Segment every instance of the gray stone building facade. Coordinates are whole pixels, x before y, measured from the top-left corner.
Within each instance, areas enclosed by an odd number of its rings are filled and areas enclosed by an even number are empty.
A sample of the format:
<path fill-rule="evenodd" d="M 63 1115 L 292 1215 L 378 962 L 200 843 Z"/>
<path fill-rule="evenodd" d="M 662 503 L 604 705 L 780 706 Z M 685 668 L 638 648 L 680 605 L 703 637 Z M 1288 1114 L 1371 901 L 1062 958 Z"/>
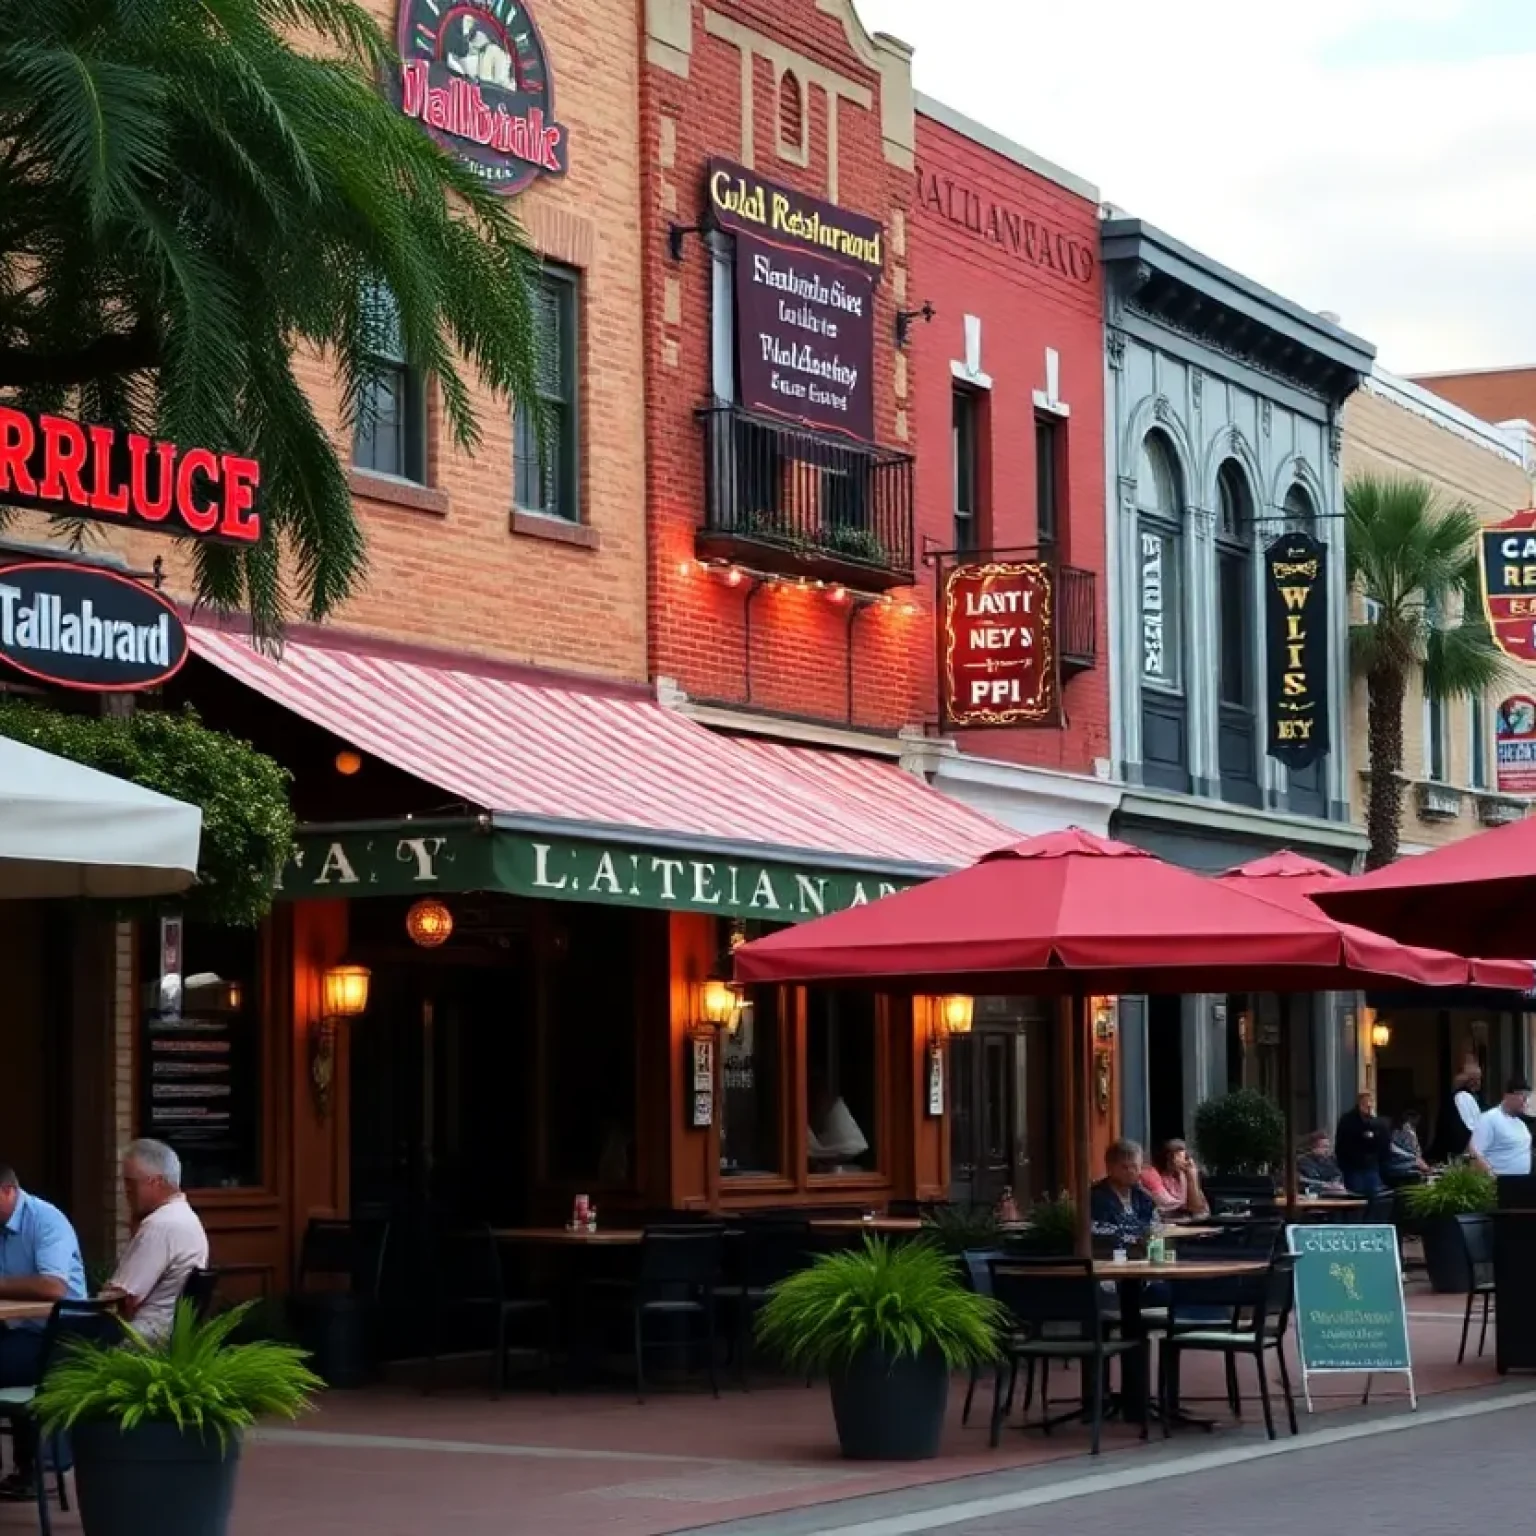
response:
<path fill-rule="evenodd" d="M 1107 574 L 1114 767 L 1126 790 L 1112 827 L 1116 835 L 1180 864 L 1212 874 L 1285 846 L 1348 869 L 1364 842 L 1349 820 L 1347 594 L 1344 576 L 1340 410 L 1372 365 L 1372 346 L 1138 220 L 1112 216 L 1101 225 L 1106 291 Z M 1189 1134 L 1195 1104 L 1240 1082 L 1276 1091 L 1278 1035 L 1273 998 L 1122 999 L 1123 1117 L 1127 1133 L 1148 1141 Z M 1328 714 L 1330 751 L 1303 770 L 1290 770 L 1267 753 L 1264 550 L 1289 528 L 1310 532 L 1328 549 Z M 1353 997 L 1317 1000 L 1311 1028 L 1294 1031 L 1294 1111 L 1299 1121 L 1329 1122 L 1354 1082 Z"/>

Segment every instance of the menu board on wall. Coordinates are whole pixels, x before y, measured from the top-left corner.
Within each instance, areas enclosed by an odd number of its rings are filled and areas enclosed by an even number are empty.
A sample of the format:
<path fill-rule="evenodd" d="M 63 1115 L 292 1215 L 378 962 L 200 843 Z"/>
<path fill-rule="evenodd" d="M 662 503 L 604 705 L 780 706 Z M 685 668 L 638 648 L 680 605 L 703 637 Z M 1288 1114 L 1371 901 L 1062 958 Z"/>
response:
<path fill-rule="evenodd" d="M 144 1134 L 169 1144 L 183 1160 L 183 1185 L 194 1188 L 244 1186 L 258 1181 L 257 1073 L 259 1068 L 248 1022 L 239 1012 L 211 1013 L 175 1018 L 151 1014 L 145 1021 L 141 1066 L 141 1127 Z"/>

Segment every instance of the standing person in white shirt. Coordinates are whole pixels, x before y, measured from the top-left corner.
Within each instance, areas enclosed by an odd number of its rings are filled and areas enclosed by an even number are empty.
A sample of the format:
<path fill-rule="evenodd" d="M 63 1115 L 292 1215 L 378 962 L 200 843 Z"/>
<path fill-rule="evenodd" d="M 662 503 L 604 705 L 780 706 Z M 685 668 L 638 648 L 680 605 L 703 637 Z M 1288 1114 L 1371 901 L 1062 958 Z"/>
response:
<path fill-rule="evenodd" d="M 149 1343 L 159 1343 L 171 1332 L 176 1306 L 191 1271 L 208 1267 L 209 1247 L 205 1230 L 180 1188 L 181 1164 L 175 1151 L 161 1142 L 145 1139 L 130 1143 L 122 1155 L 122 1179 L 136 1228 L 103 1295 L 121 1298 L 121 1313 Z"/>
<path fill-rule="evenodd" d="M 1470 1151 L 1475 1164 L 1498 1176 L 1526 1176 L 1531 1173 L 1532 1133 L 1523 1117 L 1530 1094 L 1530 1085 L 1522 1076 L 1510 1079 L 1500 1104 L 1482 1113 L 1472 1139 Z"/>

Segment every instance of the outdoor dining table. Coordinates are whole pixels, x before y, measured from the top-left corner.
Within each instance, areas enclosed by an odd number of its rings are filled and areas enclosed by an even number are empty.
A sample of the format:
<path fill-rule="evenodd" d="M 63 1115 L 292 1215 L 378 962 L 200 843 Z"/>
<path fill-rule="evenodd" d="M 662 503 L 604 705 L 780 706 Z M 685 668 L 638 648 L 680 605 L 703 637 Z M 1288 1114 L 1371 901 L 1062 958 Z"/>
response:
<path fill-rule="evenodd" d="M 0 1301 L 0 1324 L 5 1324 L 30 1321 L 47 1321 L 52 1313 L 54 1303 L 46 1301 Z"/>
<path fill-rule="evenodd" d="M 864 1231 L 887 1235 L 912 1234 L 921 1232 L 926 1224 L 921 1218 L 878 1216 L 871 1218 L 835 1218 L 813 1219 L 809 1224 L 813 1231 L 830 1232 L 849 1232 Z"/>
<path fill-rule="evenodd" d="M 1148 1336 L 1143 1310 L 1146 1286 L 1151 1283 L 1169 1283 L 1226 1279 L 1263 1272 L 1269 1267 L 1265 1260 L 1175 1258 L 1157 1264 L 1143 1259 L 1117 1262 L 1110 1257 L 1092 1260 L 1094 1277 L 1102 1282 L 1116 1284 L 1119 1293 L 1121 1334 L 1124 1339 L 1144 1342 Z M 1112 1402 L 1126 1421 L 1140 1424 L 1153 1409 L 1144 1353 L 1136 1352 L 1120 1356 L 1121 1390 Z M 1031 1262 L 1012 1272 L 1020 1275 L 1064 1277 L 1082 1273 L 1080 1269 Z M 1185 1414 L 1175 1404 L 1174 1421 L 1209 1428 L 1211 1423 Z M 997 1272 L 1009 1273 L 1006 1260 L 995 1267 Z M 1086 1414 L 1088 1391 L 1084 1382 L 1084 1410 Z"/>
<path fill-rule="evenodd" d="M 620 1228 L 575 1229 L 564 1227 L 531 1227 L 527 1228 L 492 1228 L 491 1235 L 497 1242 L 548 1245 L 596 1246 L 640 1246 L 644 1235 L 642 1229 Z"/>

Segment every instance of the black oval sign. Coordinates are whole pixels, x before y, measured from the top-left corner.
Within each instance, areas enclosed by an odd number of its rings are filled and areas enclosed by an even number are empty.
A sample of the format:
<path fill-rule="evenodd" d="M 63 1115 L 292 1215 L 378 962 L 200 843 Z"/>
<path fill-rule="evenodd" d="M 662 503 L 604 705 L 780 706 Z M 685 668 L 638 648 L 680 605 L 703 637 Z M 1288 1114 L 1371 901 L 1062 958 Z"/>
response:
<path fill-rule="evenodd" d="M 141 690 L 163 682 L 180 670 L 187 656 L 187 635 L 172 602 L 137 581 L 110 571 L 51 562 L 30 562 L 0 568 L 0 659 L 33 678 L 63 687 L 102 692 Z"/>

